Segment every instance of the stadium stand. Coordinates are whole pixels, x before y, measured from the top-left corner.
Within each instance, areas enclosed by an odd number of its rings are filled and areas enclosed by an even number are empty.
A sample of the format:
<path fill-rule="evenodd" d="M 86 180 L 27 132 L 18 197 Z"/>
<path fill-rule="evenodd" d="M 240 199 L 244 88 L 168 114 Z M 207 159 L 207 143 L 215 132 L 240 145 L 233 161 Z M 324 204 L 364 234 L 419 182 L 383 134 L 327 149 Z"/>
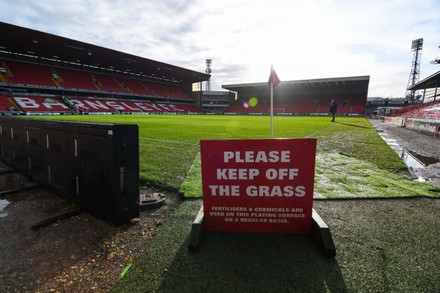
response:
<path fill-rule="evenodd" d="M 0 112 L 10 112 L 8 111 L 14 112 L 19 111 L 19 109 L 10 97 L 2 95 L 0 95 Z"/>
<path fill-rule="evenodd" d="M 27 95 L 15 95 L 12 97 L 0 96 L 0 112 L 6 113 L 7 112 L 42 113 L 163 113 L 201 113 L 201 110 L 192 105 L 157 102 L 150 102 L 138 100 L 126 100 L 116 99 L 76 97 L 56 96 L 49 95 L 45 96 Z"/>
<path fill-rule="evenodd" d="M 8 95 L 12 107 L 24 112 L 73 113 L 77 112 L 106 113 L 201 113 L 200 107 L 204 107 L 203 92 L 190 92 L 194 85 L 209 80 L 210 75 L 109 49 L 41 32 L 0 22 L 0 42 L 5 45 L 0 52 L 0 93 Z M 368 90 L 369 76 L 354 76 L 349 77 L 288 81 L 282 81 L 275 90 L 274 103 L 274 113 L 282 115 L 297 114 L 309 114 L 324 115 L 328 114 L 331 98 L 335 98 L 339 102 L 338 115 L 364 115 Z M 229 92 L 220 109 L 230 113 L 269 114 L 270 110 L 268 84 L 265 82 L 252 84 L 222 85 Z M 255 96 L 259 97 L 258 104 L 252 107 L 244 102 Z M 218 106 L 217 102 L 211 94 L 211 99 L 204 104 Z M 4 106 L 0 105 L 0 111 L 4 112 L 11 107 L 6 101 Z M 206 107 L 204 108 L 216 112 L 219 107 Z M 227 110 L 226 107 L 233 101 L 234 97 L 238 99 Z"/>
<path fill-rule="evenodd" d="M 107 75 L 96 73 L 91 73 L 92 78 L 92 82 L 102 91 L 111 92 L 121 93 L 122 92 L 126 93 L 130 92 L 126 88 L 122 87 L 120 82 L 114 77 Z"/>
<path fill-rule="evenodd" d="M 186 113 L 200 113 L 204 112 L 202 111 L 198 108 L 192 105 L 184 104 L 170 104 L 169 108 L 174 109 L 175 112 Z"/>
<path fill-rule="evenodd" d="M 440 100 L 432 101 L 427 103 L 412 105 L 407 106 L 395 111 L 394 116 L 398 116 L 408 118 L 414 118 L 434 120 L 440 120 Z"/>
<path fill-rule="evenodd" d="M 146 81 L 142 83 L 146 84 L 146 88 L 150 90 L 154 95 L 158 97 L 162 97 L 167 98 L 165 97 L 170 97 L 170 91 L 166 88 L 160 84 L 155 83 Z"/>
<path fill-rule="evenodd" d="M 141 95 L 153 96 L 154 94 L 149 90 L 146 87 L 142 82 L 142 81 L 129 78 L 125 77 L 118 77 L 118 79 L 123 87 L 124 87 L 131 93 Z"/>
<path fill-rule="evenodd" d="M 142 112 L 147 113 L 183 113 L 190 112 L 199 113 L 200 111 L 196 107 L 189 105 L 181 105 L 166 103 L 157 103 L 141 101 L 131 101 L 119 100 L 99 99 L 101 100 L 86 98 L 78 98 L 76 99 L 72 99 L 72 103 L 88 112 L 105 112 L 134 113 L 138 113 Z"/>
<path fill-rule="evenodd" d="M 140 108 L 143 111 L 147 113 L 165 113 L 166 111 L 160 105 L 160 104 L 149 102 L 134 102 L 136 106 Z"/>
<path fill-rule="evenodd" d="M 290 106 L 287 110 L 288 113 L 297 114 L 302 114 L 317 113 L 318 109 L 318 104 L 316 98 L 312 97 L 297 96 L 297 97 L 286 98 L 289 102 Z"/>
<path fill-rule="evenodd" d="M 364 115 L 366 107 L 369 80 L 369 76 L 353 76 L 351 77 L 329 78 L 306 80 L 281 81 L 279 85 L 274 89 L 273 96 L 273 106 L 274 114 L 291 115 L 328 115 L 331 101 L 334 98 L 338 104 L 338 115 Z M 226 112 L 241 113 L 257 113 L 268 114 L 270 110 L 269 86 L 265 81 L 264 83 L 250 83 L 242 84 L 224 85 L 221 87 L 236 93 L 236 100 Z M 254 107 L 243 107 L 253 97 L 258 99 L 258 104 Z"/>
<path fill-rule="evenodd" d="M 50 67 L 36 64 L 26 63 L 14 61 L 2 61 L 3 66 L 7 71 L 9 73 L 6 77 L 7 82 L 25 85 L 53 86 L 57 86 L 55 82 L 52 78 L 52 72 Z"/>
<path fill-rule="evenodd" d="M 139 113 L 143 112 L 143 111 L 135 102 L 127 100 L 121 101 L 123 100 L 107 100 L 105 103 L 116 111 L 120 112 L 121 113 Z"/>
<path fill-rule="evenodd" d="M 107 103 L 109 101 L 104 99 L 100 100 L 92 98 L 71 98 L 71 103 L 75 105 L 81 113 L 82 112 L 87 112 L 108 113 L 112 113 L 116 111 L 112 106 L 111 108 L 112 103 L 111 102 L 109 106 Z"/>
<path fill-rule="evenodd" d="M 274 114 L 283 114 L 304 115 L 308 114 L 325 115 L 329 113 L 331 99 L 335 98 L 338 104 L 338 115 L 363 115 L 365 110 L 365 104 L 362 103 L 363 99 L 360 97 L 354 96 L 350 97 L 342 95 L 338 96 L 332 95 L 326 95 L 322 96 L 316 95 L 312 96 L 303 95 L 299 96 L 284 96 L 274 99 Z M 241 100 L 236 101 L 227 111 L 229 113 L 252 114 L 260 113 L 263 114 L 270 114 L 270 104 L 268 96 L 258 99 L 260 100 L 257 106 L 253 107 L 246 105 L 246 103 Z M 248 99 L 244 99 L 246 102 Z"/>
<path fill-rule="evenodd" d="M 86 72 L 59 67 L 53 67 L 29 63 L 6 60 L 2 60 L 1 63 L 8 73 L 6 76 L 6 82 L 20 84 L 24 84 L 46 86 L 56 86 L 66 88 L 90 90 L 118 93 L 136 93 L 146 95 L 164 97 L 171 97 L 183 99 L 190 99 L 190 96 L 184 93 L 182 89 L 173 85 L 163 85 L 145 81 L 107 75 L 105 74 L 90 72 Z"/>
<path fill-rule="evenodd" d="M 261 102 L 254 107 L 249 106 L 244 103 L 244 102 L 240 101 L 236 101 L 225 111 L 228 113 L 251 114 L 269 114 L 270 110 L 269 105 L 263 102 Z"/>
<path fill-rule="evenodd" d="M 192 99 L 191 95 L 187 93 L 181 88 L 174 85 L 169 85 L 168 88 L 170 93 L 173 97 L 185 100 L 190 100 Z"/>
<path fill-rule="evenodd" d="M 13 99 L 15 102 L 23 112 L 50 112 L 57 113 L 72 112 L 71 108 L 64 103 L 61 99 L 53 96 L 14 96 Z"/>
<path fill-rule="evenodd" d="M 175 105 L 167 103 L 157 103 L 134 100 L 109 99 L 77 98 L 71 98 L 67 97 L 26 95 L 26 96 L 15 95 L 12 99 L 13 103 L 6 96 L 2 96 L 0 102 L 0 112 L 20 111 L 27 113 L 65 113 L 69 112 L 108 113 L 199 113 L 202 111 L 192 105 Z M 63 86 L 69 85 L 70 87 L 94 90 L 101 89 L 105 91 L 124 91 L 129 92 L 127 85 L 125 89 L 120 84 L 131 85 L 140 94 L 153 96 L 154 92 L 149 92 L 147 88 L 143 86 L 141 81 L 125 78 L 118 80 L 109 76 L 101 74 L 91 74 L 84 72 L 75 71 L 62 68 L 58 68 L 52 71 L 48 70 L 45 71 L 46 75 L 54 73 L 57 77 L 59 84 Z M 26 80 L 30 74 L 22 75 L 22 79 L 15 80 L 16 83 L 30 83 Z M 32 64 L 21 66 L 30 72 L 36 67 Z M 13 69 L 20 68 L 21 62 L 15 62 Z M 99 82 L 95 85 L 91 82 L 94 77 Z M 43 85 L 43 82 L 32 80 L 37 85 Z M 174 95 L 180 99 L 187 98 L 182 95 Z M 36 72 L 42 72 L 41 68 L 48 69 L 42 66 Z M 161 93 L 165 93 L 165 89 L 161 87 Z M 49 86 L 46 81 L 45 85 Z M 178 92 L 176 88 L 174 92 Z"/>
<path fill-rule="evenodd" d="M 438 137 L 440 137 L 440 100 L 434 100 L 429 102 L 414 104 L 399 108 L 382 107 L 393 111 L 386 111 L 384 114 L 379 111 L 379 115 L 382 116 L 384 122 L 390 124 L 401 127 L 404 127 L 408 129 L 419 131 Z"/>
<path fill-rule="evenodd" d="M 2 45 L 0 52 L 0 96 L 0 112 L 5 113 L 15 110 L 26 113 L 104 112 L 112 113 L 201 113 L 200 109 L 196 106 L 195 94 L 191 93 L 192 84 L 207 81 L 211 75 L 117 51 L 30 29 L 0 22 L 0 41 Z"/>
<path fill-rule="evenodd" d="M 54 71 L 58 75 L 60 79 L 59 83 L 61 87 L 65 88 L 89 90 L 93 90 L 95 91 L 100 89 L 92 81 L 92 76 L 86 72 L 73 70 L 65 68 L 55 68 Z"/>
<path fill-rule="evenodd" d="M 163 99 L 174 98 L 172 99 L 194 102 L 193 98 L 179 86 L 155 83 L 143 80 L 138 80 L 121 76 L 115 76 L 99 73 L 82 71 L 59 67 L 51 66 L 47 66 L 30 63 L 6 60 L 1 60 L 1 66 L 5 69 L 7 73 L 4 77 L 4 81 L 13 84 L 30 85 L 48 87 L 56 87 L 62 89 L 71 89 L 79 91 L 83 90 L 109 93 L 126 94 L 133 94 L 148 97 L 155 97 Z M 122 109 L 123 112 L 128 109 Z"/>

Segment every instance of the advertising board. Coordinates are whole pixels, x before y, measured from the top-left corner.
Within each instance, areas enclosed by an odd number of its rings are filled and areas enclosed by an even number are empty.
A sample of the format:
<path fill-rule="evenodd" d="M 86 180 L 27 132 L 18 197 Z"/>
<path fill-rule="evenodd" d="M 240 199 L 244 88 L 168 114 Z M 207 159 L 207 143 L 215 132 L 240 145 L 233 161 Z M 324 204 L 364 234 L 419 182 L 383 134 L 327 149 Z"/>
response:
<path fill-rule="evenodd" d="M 209 140 L 201 141 L 201 153 L 205 231 L 242 232 L 269 233 L 296 233 L 303 234 L 311 232 L 316 146 L 316 139 L 254 139 L 250 140 Z"/>

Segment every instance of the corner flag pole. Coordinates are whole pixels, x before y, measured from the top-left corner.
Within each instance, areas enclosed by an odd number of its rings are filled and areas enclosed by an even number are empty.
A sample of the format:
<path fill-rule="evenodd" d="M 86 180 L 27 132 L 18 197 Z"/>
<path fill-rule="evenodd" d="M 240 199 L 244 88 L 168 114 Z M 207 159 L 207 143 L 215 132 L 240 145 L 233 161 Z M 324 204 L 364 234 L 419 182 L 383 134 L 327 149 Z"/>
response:
<path fill-rule="evenodd" d="M 273 139 L 274 134 L 273 123 L 273 85 L 271 82 L 270 87 L 270 130 L 271 138 Z"/>
<path fill-rule="evenodd" d="M 273 90 L 280 82 L 280 80 L 277 75 L 273 67 L 273 65 L 271 65 L 271 71 L 268 83 L 270 87 L 270 127 L 271 137 L 272 139 L 274 135 L 273 126 Z"/>

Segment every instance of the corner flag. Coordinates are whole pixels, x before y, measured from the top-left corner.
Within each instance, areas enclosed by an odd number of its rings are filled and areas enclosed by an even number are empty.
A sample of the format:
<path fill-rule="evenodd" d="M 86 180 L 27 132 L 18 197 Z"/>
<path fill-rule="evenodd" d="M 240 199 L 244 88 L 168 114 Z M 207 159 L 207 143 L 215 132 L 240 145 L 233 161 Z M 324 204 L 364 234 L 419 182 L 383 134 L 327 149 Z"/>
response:
<path fill-rule="evenodd" d="M 271 71 L 268 83 L 270 87 L 271 87 L 275 88 L 280 82 L 280 80 L 277 75 L 274 69 L 273 64 L 271 67 Z"/>
<path fill-rule="evenodd" d="M 273 65 L 271 65 L 271 71 L 270 76 L 268 82 L 268 84 L 270 88 L 270 128 L 271 138 L 273 138 L 273 90 L 280 82 L 280 80 L 277 75 L 274 69 Z"/>

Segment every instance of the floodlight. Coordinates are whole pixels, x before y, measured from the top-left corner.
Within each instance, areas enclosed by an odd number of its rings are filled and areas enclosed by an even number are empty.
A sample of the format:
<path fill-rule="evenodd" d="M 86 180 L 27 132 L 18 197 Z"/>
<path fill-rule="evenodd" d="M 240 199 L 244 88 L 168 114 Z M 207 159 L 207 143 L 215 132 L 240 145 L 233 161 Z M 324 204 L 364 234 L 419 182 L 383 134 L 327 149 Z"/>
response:
<path fill-rule="evenodd" d="M 411 49 L 414 50 L 418 50 L 422 49 L 423 45 L 423 38 L 420 38 L 412 41 L 412 45 Z"/>
<path fill-rule="evenodd" d="M 440 53 L 431 61 L 429 62 L 432 64 L 440 64 Z M 439 47 L 440 49 L 440 46 Z"/>
<path fill-rule="evenodd" d="M 440 54 L 431 61 L 429 62 L 432 64 L 440 64 Z"/>

